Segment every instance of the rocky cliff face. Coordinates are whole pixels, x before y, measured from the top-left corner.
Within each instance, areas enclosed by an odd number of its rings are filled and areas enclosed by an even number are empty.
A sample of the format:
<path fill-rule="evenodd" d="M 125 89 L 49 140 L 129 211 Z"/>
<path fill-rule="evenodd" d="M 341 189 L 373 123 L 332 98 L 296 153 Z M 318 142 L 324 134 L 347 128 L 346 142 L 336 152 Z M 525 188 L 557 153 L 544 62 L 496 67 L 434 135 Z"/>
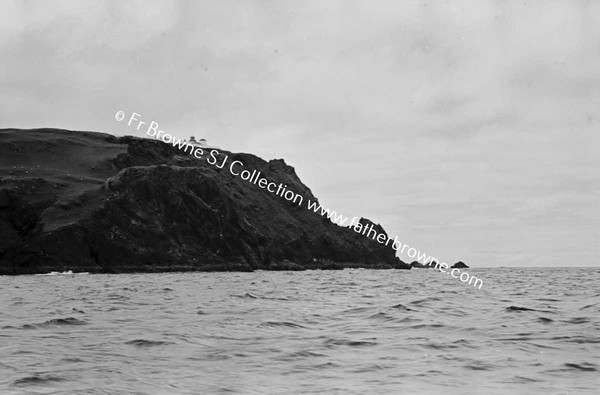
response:
<path fill-rule="evenodd" d="M 233 175 L 226 167 L 222 169 L 207 163 L 206 157 L 199 159 L 163 142 L 131 137 L 117 138 L 108 134 L 47 129 L 24 130 L 0 129 L 0 274 L 42 273 L 52 271 L 125 272 L 190 271 L 225 271 L 335 269 L 346 267 L 390 268 L 410 268 L 395 256 L 394 250 L 346 228 L 338 226 L 321 216 Z M 253 155 L 227 152 L 229 159 L 242 161 L 245 168 L 258 170 L 271 181 L 284 183 L 292 190 L 311 200 L 317 200 L 299 179 L 294 170 L 282 160 L 265 161 Z"/>

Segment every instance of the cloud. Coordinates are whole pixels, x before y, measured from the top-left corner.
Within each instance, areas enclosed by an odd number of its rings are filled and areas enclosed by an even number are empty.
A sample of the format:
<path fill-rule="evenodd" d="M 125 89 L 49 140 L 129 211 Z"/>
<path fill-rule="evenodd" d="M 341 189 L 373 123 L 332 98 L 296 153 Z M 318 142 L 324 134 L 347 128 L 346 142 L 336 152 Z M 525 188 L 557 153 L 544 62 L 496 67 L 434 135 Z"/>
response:
<path fill-rule="evenodd" d="M 201 135 L 221 147 L 260 154 L 267 158 L 284 157 L 325 204 L 346 215 L 367 215 L 384 225 L 387 231 L 433 254 L 452 260 L 485 259 L 488 264 L 500 264 L 513 249 L 516 257 L 551 251 L 555 265 L 567 255 L 583 257 L 597 252 L 589 241 L 600 224 L 600 212 L 590 196 L 600 188 L 596 170 L 600 160 L 592 148 L 599 146 L 600 90 L 600 3 L 585 1 L 461 1 L 457 2 L 260 1 L 221 1 L 106 1 L 3 1 L 0 7 L 0 104 L 2 127 L 57 127 L 135 134 L 113 120 L 114 111 L 138 112 L 178 136 Z"/>

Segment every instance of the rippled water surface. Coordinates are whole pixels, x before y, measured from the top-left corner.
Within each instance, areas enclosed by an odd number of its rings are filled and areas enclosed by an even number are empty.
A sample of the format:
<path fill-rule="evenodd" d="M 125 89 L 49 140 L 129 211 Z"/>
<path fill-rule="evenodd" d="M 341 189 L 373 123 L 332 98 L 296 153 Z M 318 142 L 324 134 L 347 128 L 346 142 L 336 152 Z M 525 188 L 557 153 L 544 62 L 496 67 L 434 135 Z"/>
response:
<path fill-rule="evenodd" d="M 0 277 L 0 394 L 204 394 L 209 393 L 278 394 L 304 393 L 311 394 L 435 393 L 466 394 L 522 393 L 567 394 L 600 393 L 600 270 L 596 268 L 568 269 L 549 268 L 545 269 L 470 269 L 470 273 L 485 280 L 481 291 L 433 270 L 367 270 L 231 273 L 195 273 Z"/>

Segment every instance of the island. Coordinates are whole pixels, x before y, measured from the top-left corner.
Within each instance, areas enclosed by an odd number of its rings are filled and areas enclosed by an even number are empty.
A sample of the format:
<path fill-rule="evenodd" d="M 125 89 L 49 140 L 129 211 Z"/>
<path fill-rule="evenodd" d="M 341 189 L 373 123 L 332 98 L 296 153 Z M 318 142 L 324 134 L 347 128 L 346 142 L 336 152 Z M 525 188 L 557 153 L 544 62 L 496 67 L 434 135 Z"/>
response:
<path fill-rule="evenodd" d="M 459 261 L 455 263 L 451 268 L 455 268 L 460 269 L 465 268 L 469 268 L 469 266 L 464 263 L 465 262 Z"/>

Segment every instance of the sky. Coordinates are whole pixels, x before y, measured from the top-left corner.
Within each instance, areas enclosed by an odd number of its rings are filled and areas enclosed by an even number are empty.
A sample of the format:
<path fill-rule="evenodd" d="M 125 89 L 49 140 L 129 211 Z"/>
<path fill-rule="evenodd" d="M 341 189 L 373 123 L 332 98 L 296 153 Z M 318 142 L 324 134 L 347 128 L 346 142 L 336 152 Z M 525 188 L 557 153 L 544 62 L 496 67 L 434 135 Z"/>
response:
<path fill-rule="evenodd" d="M 283 158 L 326 207 L 348 216 L 364 216 L 383 226 L 389 235 L 448 264 L 461 260 L 474 267 L 519 266 L 600 266 L 600 1 L 562 1 L 352 1 L 16 1 L 0 0 L 0 128 L 50 127 L 143 136 L 143 132 L 115 120 L 116 111 L 141 114 L 143 120 L 157 122 L 163 130 L 180 137 L 196 136 L 227 150 L 253 153 L 267 159 Z"/>

